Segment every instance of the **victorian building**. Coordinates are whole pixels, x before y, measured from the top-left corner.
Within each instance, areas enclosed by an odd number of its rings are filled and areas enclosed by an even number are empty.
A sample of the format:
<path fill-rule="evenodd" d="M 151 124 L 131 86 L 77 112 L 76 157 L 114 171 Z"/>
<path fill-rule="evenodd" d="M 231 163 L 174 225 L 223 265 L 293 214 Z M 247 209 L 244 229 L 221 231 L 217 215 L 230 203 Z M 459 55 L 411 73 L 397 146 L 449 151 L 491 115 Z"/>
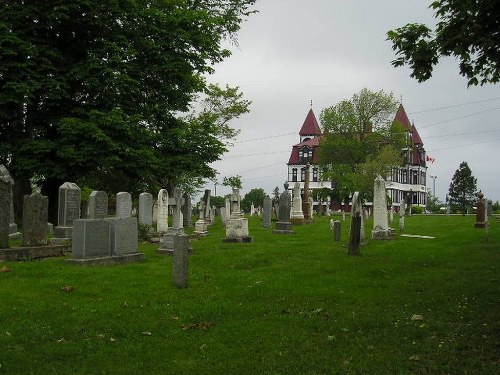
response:
<path fill-rule="evenodd" d="M 402 105 L 400 105 L 392 123 L 400 123 L 407 135 L 407 145 L 403 150 L 404 164 L 400 167 L 394 168 L 386 179 L 386 185 L 387 193 L 395 207 L 399 207 L 401 200 L 405 197 L 406 203 L 415 206 L 425 206 L 427 197 L 426 182 L 427 175 L 426 156 L 424 146 L 416 127 L 411 123 Z M 322 133 L 314 112 L 310 109 L 299 132 L 299 143 L 293 145 L 290 157 L 287 164 L 289 189 L 293 189 L 295 183 L 299 182 L 302 193 L 304 188 L 306 165 L 310 165 L 310 179 L 309 186 L 310 190 L 332 187 L 332 181 L 322 181 L 319 165 L 319 150 Z M 330 202 L 330 207 L 340 207 Z"/>

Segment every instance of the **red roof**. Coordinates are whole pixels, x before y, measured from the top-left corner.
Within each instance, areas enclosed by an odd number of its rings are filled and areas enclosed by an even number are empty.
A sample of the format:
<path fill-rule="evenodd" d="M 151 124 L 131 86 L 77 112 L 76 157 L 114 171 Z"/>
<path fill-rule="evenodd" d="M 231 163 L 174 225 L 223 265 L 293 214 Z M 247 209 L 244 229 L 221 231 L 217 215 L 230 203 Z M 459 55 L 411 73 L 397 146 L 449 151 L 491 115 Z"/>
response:
<path fill-rule="evenodd" d="M 403 126 L 408 130 L 411 131 L 412 129 L 412 125 L 406 113 L 402 104 L 401 103 L 394 118 L 393 123 L 395 122 L 399 123 Z"/>
<path fill-rule="evenodd" d="M 317 136 L 321 135 L 321 131 L 316 118 L 312 109 L 310 109 L 299 133 L 300 136 L 306 136 L 310 135 L 313 136 Z"/>
<path fill-rule="evenodd" d="M 319 161 L 319 157 L 317 148 L 320 142 L 320 137 L 316 138 L 312 138 L 300 143 L 293 146 L 291 154 L 289 159 L 288 164 L 301 164 L 299 158 L 299 151 L 305 147 L 313 148 L 313 155 L 312 164 L 317 164 Z"/>
<path fill-rule="evenodd" d="M 423 161 L 421 160 L 419 151 L 415 148 L 414 150 L 413 148 L 413 152 L 412 163 L 414 165 L 423 165 Z"/>
<path fill-rule="evenodd" d="M 412 135 L 412 139 L 414 144 L 423 145 L 423 143 L 419 134 L 415 126 L 413 124 L 412 127 L 412 131 L 411 129 Z"/>

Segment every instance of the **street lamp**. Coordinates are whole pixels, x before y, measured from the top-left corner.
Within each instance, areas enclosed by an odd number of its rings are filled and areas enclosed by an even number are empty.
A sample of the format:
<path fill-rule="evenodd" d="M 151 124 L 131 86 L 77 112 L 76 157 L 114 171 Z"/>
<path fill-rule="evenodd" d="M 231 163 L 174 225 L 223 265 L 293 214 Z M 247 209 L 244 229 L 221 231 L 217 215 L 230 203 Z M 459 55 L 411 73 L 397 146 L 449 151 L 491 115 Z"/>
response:
<path fill-rule="evenodd" d="M 437 177 L 437 176 L 430 175 L 429 177 L 433 179 L 433 195 L 435 198 L 435 181 Z"/>

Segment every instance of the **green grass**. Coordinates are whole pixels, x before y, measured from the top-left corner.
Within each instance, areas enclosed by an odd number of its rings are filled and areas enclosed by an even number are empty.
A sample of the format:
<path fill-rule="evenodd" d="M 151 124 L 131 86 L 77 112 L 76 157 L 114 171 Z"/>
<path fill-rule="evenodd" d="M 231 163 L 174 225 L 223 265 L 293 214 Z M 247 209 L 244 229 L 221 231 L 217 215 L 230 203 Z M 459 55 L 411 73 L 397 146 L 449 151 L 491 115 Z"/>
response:
<path fill-rule="evenodd" d="M 190 287 L 182 291 L 172 286 L 172 258 L 156 255 L 156 245 L 143 243 L 140 248 L 148 255 L 145 263 L 106 267 L 81 267 L 65 264 L 62 258 L 20 263 L 7 262 L 12 272 L 0 273 L 0 374 L 353 374 L 494 374 L 500 372 L 500 274 L 500 222 L 494 218 L 488 232 L 473 228 L 474 217 L 414 216 L 406 218 L 406 233 L 436 236 L 433 240 L 398 237 L 391 241 L 371 241 L 362 247 L 360 257 L 347 257 L 348 221 L 342 224 L 342 242 L 334 243 L 327 218 L 318 218 L 316 224 L 295 228 L 294 236 L 274 235 L 271 230 L 262 228 L 259 218 L 250 217 L 250 230 L 255 242 L 248 244 L 221 243 L 225 233 L 219 223 L 209 228 L 210 236 L 192 242 L 196 253 L 190 257 Z M 66 285 L 75 286 L 71 293 L 61 290 Z M 418 313 L 424 320 L 411 320 Z M 367 239 L 371 228 L 367 222 Z"/>

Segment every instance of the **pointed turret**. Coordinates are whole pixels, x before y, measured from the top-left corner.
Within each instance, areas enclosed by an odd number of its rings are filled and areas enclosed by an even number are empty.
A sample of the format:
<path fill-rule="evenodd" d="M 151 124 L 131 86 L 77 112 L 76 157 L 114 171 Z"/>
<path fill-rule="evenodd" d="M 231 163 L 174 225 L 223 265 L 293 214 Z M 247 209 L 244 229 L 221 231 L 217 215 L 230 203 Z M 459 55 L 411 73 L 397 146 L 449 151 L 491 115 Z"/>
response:
<path fill-rule="evenodd" d="M 312 109 L 313 108 L 311 108 L 308 113 L 300 131 L 299 134 L 301 138 L 301 141 L 308 137 L 318 137 L 321 135 L 321 131 L 317 120 Z"/>

